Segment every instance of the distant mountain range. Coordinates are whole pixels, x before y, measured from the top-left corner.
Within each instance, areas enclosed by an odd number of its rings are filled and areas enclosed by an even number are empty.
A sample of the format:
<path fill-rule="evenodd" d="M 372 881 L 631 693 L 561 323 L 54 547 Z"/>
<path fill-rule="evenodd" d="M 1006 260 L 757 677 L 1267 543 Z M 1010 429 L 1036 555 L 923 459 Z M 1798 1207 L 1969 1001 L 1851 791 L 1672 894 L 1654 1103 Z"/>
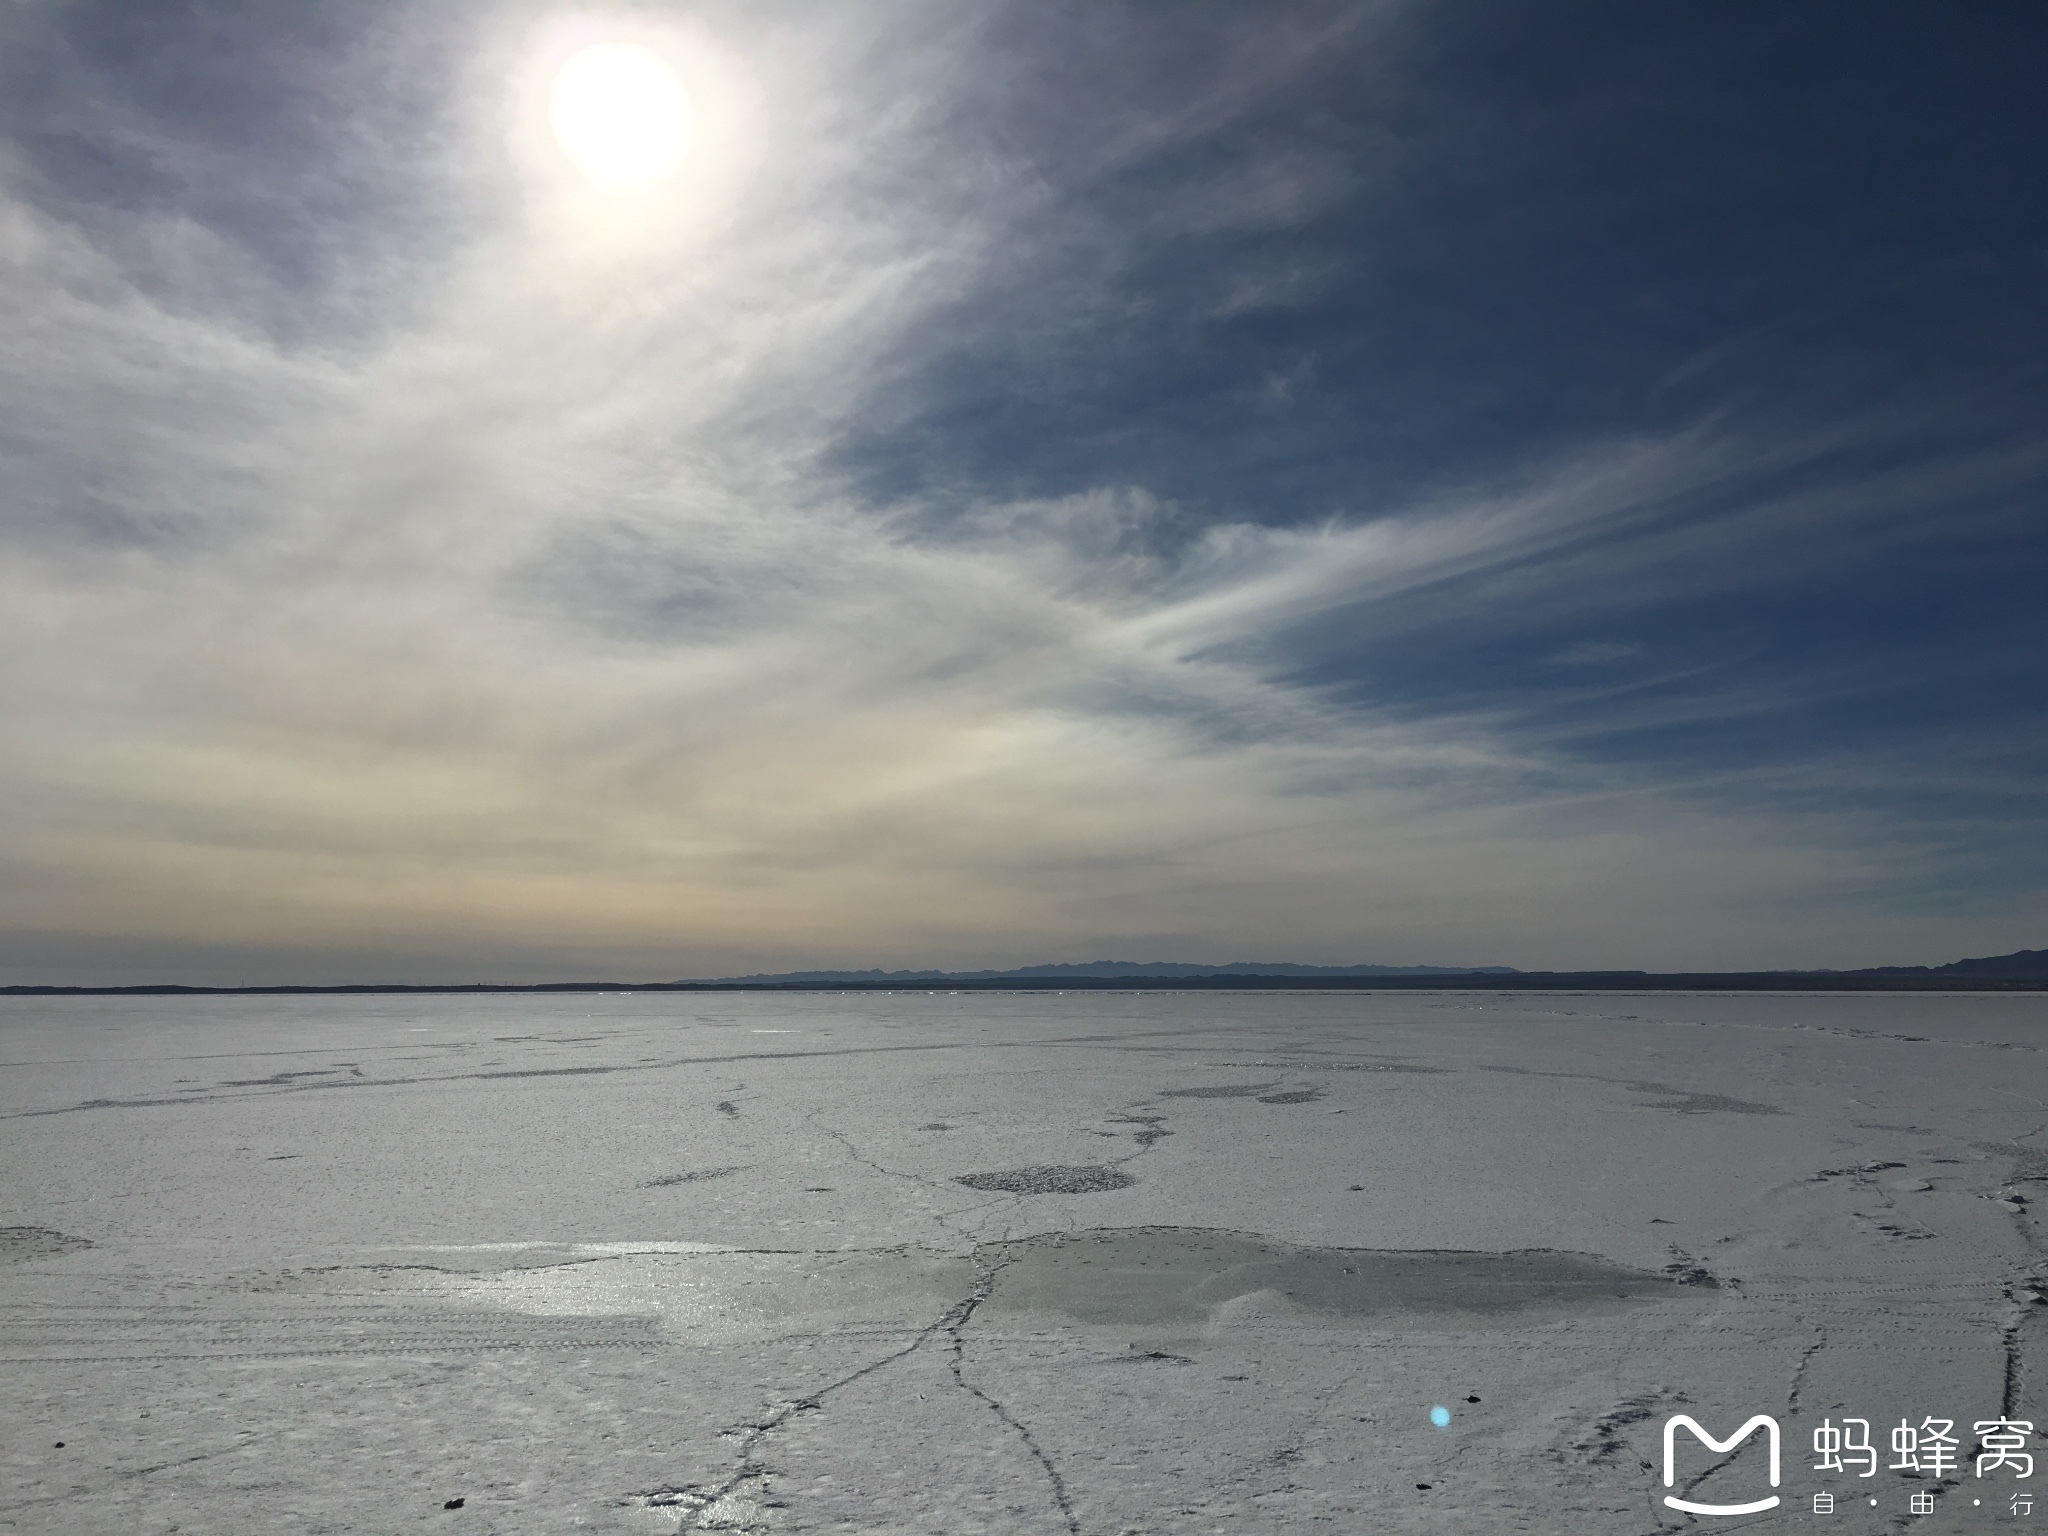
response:
<path fill-rule="evenodd" d="M 2048 949 L 2019 951 L 2006 955 L 1960 960 L 1936 967 L 1879 967 L 1848 974 L 1992 977 L 2014 979 L 2048 979 Z"/>
<path fill-rule="evenodd" d="M 1072 964 L 1048 964 L 1004 970 L 825 970 L 758 974 L 680 982 L 674 984 L 748 987 L 875 986 L 901 985 L 919 987 L 951 982 L 968 983 L 1067 981 L 1081 983 L 1218 978 L 1367 979 L 1470 977 L 1487 978 L 1641 977 L 1660 973 L 1626 970 L 1560 972 L 1520 970 L 1509 966 L 1392 966 L 1369 964 L 1322 966 L 1277 962 L 1233 962 L 1219 965 L 1179 962 L 1102 961 Z M 2048 948 L 1995 956 L 1964 959 L 1937 966 L 1889 966 L 1848 970 L 1814 969 L 1735 973 L 1683 973 L 1704 981 L 1715 976 L 1744 977 L 1752 986 L 1770 978 L 1871 978 L 2048 981 Z"/>
<path fill-rule="evenodd" d="M 1222 965 L 1173 962 L 1103 961 L 1069 964 L 1048 964 L 1011 969 L 950 972 L 935 970 L 821 970 L 716 978 L 699 984 L 760 986 L 863 985 L 949 981 L 1052 980 L 1104 980 L 1150 978 L 1178 979 L 1210 976 L 1363 977 L 1476 975 L 1520 975 L 1512 967 L 1400 966 L 1373 965 L 1323 966 L 1276 962 L 1233 962 Z"/>

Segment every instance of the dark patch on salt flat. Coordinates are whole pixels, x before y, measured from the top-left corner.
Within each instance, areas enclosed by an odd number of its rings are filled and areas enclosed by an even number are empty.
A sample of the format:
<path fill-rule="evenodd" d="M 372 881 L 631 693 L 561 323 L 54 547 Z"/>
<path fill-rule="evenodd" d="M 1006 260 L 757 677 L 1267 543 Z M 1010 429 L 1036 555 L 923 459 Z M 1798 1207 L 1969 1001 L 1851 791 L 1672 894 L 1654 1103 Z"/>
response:
<path fill-rule="evenodd" d="M 1699 1304 L 1712 1301 L 1712 1283 L 1621 1266 L 1596 1255 L 1547 1250 L 1499 1252 L 1317 1248 L 1236 1232 L 1197 1228 L 1149 1227 L 1084 1231 L 985 1245 L 984 1251 L 1000 1259 L 987 1311 L 1055 1310 L 1090 1324 L 1199 1323 L 1236 1298 L 1251 1298 L 1262 1308 L 1353 1316 L 1414 1315 L 1461 1327 L 1475 1319 L 1507 1314 L 1612 1312 L 1654 1302 Z"/>
<path fill-rule="evenodd" d="M 1073 1194 L 1106 1192 L 1129 1187 L 1138 1181 L 1112 1166 L 1040 1166 L 958 1176 L 955 1181 L 974 1189 L 1022 1194 Z"/>
<path fill-rule="evenodd" d="M 929 1122 L 916 1128 L 922 1131 L 948 1131 L 955 1128 L 952 1124 L 941 1122 Z"/>
<path fill-rule="evenodd" d="M 737 1105 L 730 1101 L 721 1101 L 715 1106 L 717 1111 L 728 1116 L 737 1117 L 739 1113 Z"/>
<path fill-rule="evenodd" d="M 95 1246 L 91 1241 L 38 1226 L 0 1226 L 0 1263 L 18 1262 L 83 1250 Z"/>
<path fill-rule="evenodd" d="M 1255 1097 L 1277 1086 L 1273 1081 L 1261 1084 L 1205 1086 L 1161 1091 L 1158 1097 L 1175 1098 L 1219 1099 L 1228 1098 Z"/>
<path fill-rule="evenodd" d="M 1223 1062 L 1226 1066 L 1299 1072 L 1376 1072 L 1443 1075 L 1452 1069 L 1401 1062 L 1378 1062 L 1295 1060 Z M 1519 1072 L 1523 1069 L 1487 1067 L 1482 1070 L 1510 1071 Z"/>
<path fill-rule="evenodd" d="M 1780 1115 L 1786 1113 L 1782 1108 L 1765 1103 L 1743 1100 L 1718 1094 L 1700 1093 L 1689 1094 L 1652 1084 L 1631 1084 L 1636 1091 L 1650 1093 L 1679 1093 L 1678 1097 L 1644 1106 L 1650 1108 L 1688 1114 L 1713 1113 L 1733 1113 L 1759 1115 Z"/>
<path fill-rule="evenodd" d="M 690 1184 L 720 1178 L 742 1170 L 741 1166 L 734 1166 L 684 1172 L 661 1177 L 647 1182 L 642 1188 L 659 1188 Z"/>
<path fill-rule="evenodd" d="M 1303 1089 L 1259 1096 L 1259 1102 L 1278 1105 L 1299 1104 L 1314 1102 L 1324 1096 L 1323 1091 L 1316 1089 Z"/>
<path fill-rule="evenodd" d="M 261 1078 L 223 1081 L 216 1086 L 224 1088 L 278 1086 L 287 1086 L 302 1080 L 336 1076 L 346 1070 L 356 1077 L 364 1075 L 352 1063 L 325 1069 L 307 1069 L 295 1071 L 284 1071 Z"/>
<path fill-rule="evenodd" d="M 1908 1165 L 1899 1161 L 1873 1161 L 1853 1167 L 1834 1168 L 1820 1170 L 1806 1182 L 1825 1182 L 1829 1179 L 1879 1173 L 1884 1171 L 1904 1168 Z"/>
<path fill-rule="evenodd" d="M 1140 1127 L 1134 1138 L 1141 1147 L 1148 1147 L 1173 1133 L 1164 1129 L 1165 1116 L 1156 1115 L 1122 1115 L 1111 1117 L 1110 1123 L 1136 1125 Z"/>
<path fill-rule="evenodd" d="M 1576 1443 L 1574 1449 L 1588 1454 L 1588 1459 L 1597 1463 L 1612 1457 L 1628 1449 L 1623 1433 L 1629 1426 L 1646 1421 L 1654 1417 L 1662 1402 L 1658 1394 L 1650 1393 L 1629 1399 L 1594 1423 L 1592 1439 Z"/>

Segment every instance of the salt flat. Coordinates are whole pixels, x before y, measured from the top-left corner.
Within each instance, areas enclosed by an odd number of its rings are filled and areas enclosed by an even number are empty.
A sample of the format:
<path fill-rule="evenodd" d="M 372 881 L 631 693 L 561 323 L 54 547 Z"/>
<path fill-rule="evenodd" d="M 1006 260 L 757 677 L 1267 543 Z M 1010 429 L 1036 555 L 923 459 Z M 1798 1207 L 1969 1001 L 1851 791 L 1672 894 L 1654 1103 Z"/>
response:
<path fill-rule="evenodd" d="M 1498 1532 L 1643 1533 L 1676 1528 L 2013 1529 L 2014 1466 L 1974 1475 L 1977 1420 L 2041 1420 L 2048 1264 L 2030 1203 L 2048 1173 L 2048 999 L 2034 996 L 1328 994 L 642 995 L 11 1000 L 0 1004 L 1 1529 L 28 1531 L 277 1531 Z M 1677 1488 L 1662 1483 L 1662 1425 L 1679 1412 L 1726 1436 L 1757 1412 L 1783 1425 L 1783 1486 L 1767 1488 L 1762 1435 L 1719 1457 L 1690 1442 Z M 1892 1425 L 1955 1420 L 1961 1465 L 1917 1476 L 1890 1467 Z M 1813 1430 L 1853 1415 L 1876 1425 L 1877 1475 L 1814 1469 Z M 1667 1492 L 1727 1502 L 1780 1494 L 1764 1516 L 1699 1519 L 1663 1505 Z"/>

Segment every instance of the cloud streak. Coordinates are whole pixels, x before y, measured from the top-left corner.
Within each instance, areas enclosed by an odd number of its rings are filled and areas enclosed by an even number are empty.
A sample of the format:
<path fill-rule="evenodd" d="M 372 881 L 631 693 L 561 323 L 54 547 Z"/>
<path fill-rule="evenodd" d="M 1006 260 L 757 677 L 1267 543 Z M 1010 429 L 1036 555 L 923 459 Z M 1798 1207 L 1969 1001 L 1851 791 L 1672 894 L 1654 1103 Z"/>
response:
<path fill-rule="evenodd" d="M 548 162 L 530 117 L 549 13 L 476 9 L 447 47 L 470 60 L 461 99 L 372 119 L 440 123 L 427 178 L 461 213 L 396 236 L 372 193 L 400 174 L 406 147 L 369 133 L 322 145 L 372 210 L 330 209 L 311 243 L 357 253 L 299 289 L 291 325 L 252 236 L 181 203 L 57 197 L 17 157 L 0 200 L 0 301 L 14 343 L 0 361 L 7 495 L 0 591 L 1 955 L 20 979 L 225 979 L 412 974 L 713 974 L 821 963 L 1005 964 L 1132 948 L 1190 956 L 1576 965 L 1841 963 L 2024 941 L 2042 906 L 2029 888 L 1992 925 L 1926 910 L 1926 840 L 1898 816 L 1775 801 L 1743 776 L 1575 748 L 1559 696 L 1374 682 L 1402 646 L 1447 654 L 1446 632 L 1505 637 L 1584 695 L 1593 668 L 1685 667 L 1660 648 L 1612 640 L 1632 611 L 1744 589 L 1762 558 L 1786 574 L 1842 538 L 1910 547 L 1938 505 L 1996 539 L 2043 465 L 2032 441 L 1828 470 L 1870 432 L 1761 434 L 1719 418 L 1578 442 L 1517 472 L 1289 519 L 1258 503 L 1186 505 L 1134 478 L 1046 497 L 980 479 L 880 491 L 839 455 L 918 388 L 932 329 L 965 307 L 1050 305 L 1076 278 L 1066 238 L 1089 225 L 1133 259 L 1189 226 L 1191 205 L 1149 229 L 1060 214 L 1026 152 L 952 132 L 1005 34 L 956 10 L 905 6 L 830 17 L 708 7 L 680 26 L 651 13 L 613 23 L 675 57 L 708 123 L 703 166 L 666 202 L 597 201 Z M 1307 23 L 1236 89 L 1203 93 L 1110 139 L 1105 162 L 1168 158 L 1249 113 L 1316 60 Z M 1330 197 L 1282 167 L 1279 183 L 1243 176 L 1200 213 L 1211 228 L 1301 223 Z M 398 10 L 346 57 L 389 56 L 419 16 Z M 1665 697 L 1723 720 L 1756 696 L 1746 681 L 1723 703 Z M 126 141 L 147 130 L 118 114 L 72 126 Z"/>

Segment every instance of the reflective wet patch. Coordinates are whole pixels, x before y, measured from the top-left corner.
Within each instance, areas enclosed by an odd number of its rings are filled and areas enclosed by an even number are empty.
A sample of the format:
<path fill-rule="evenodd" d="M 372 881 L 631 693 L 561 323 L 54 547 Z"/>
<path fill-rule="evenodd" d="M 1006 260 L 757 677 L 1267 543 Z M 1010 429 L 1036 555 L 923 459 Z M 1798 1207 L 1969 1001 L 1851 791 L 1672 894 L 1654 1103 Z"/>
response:
<path fill-rule="evenodd" d="M 1209 1321 L 1219 1308 L 1253 1298 L 1250 1310 L 1299 1311 L 1357 1317 L 1403 1314 L 1438 1318 L 1453 1325 L 1484 1317 L 1535 1310 L 1610 1311 L 1648 1302 L 1700 1302 L 1703 1288 L 1674 1277 L 1619 1265 L 1597 1256 L 1548 1250 L 1490 1252 L 1316 1248 L 1211 1228 L 1106 1229 L 984 1246 L 983 1255 L 998 1271 L 986 1311 L 1052 1310 L 1089 1323 L 1168 1323 Z"/>

